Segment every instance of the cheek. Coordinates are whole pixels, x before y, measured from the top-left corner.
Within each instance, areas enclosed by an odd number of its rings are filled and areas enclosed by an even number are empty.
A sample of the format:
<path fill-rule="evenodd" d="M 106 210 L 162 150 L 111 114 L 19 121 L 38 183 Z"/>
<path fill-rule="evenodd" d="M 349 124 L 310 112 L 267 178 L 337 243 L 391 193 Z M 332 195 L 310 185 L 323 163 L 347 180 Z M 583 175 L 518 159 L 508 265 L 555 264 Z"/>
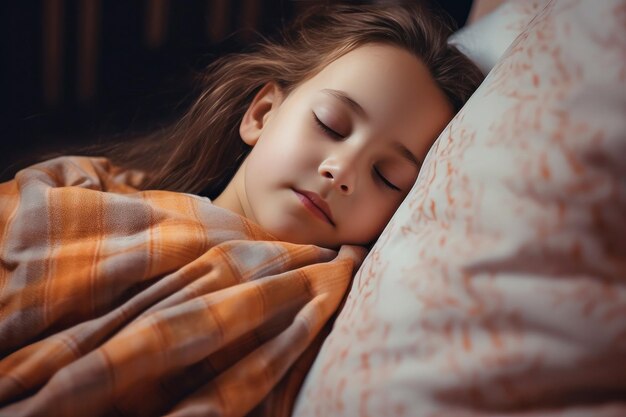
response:
<path fill-rule="evenodd" d="M 286 173 L 307 168 L 314 165 L 315 156 L 317 147 L 311 144 L 310 133 L 302 129 L 284 127 L 268 131 L 260 139 L 253 151 L 256 151 L 255 164 L 262 165 L 265 170 L 272 171 L 278 170 Z"/>
<path fill-rule="evenodd" d="M 373 218 L 372 223 L 377 225 L 378 233 L 382 232 L 382 230 L 387 224 L 399 205 L 399 203 L 392 203 L 386 202 L 379 205 L 378 209 L 372 213 Z"/>

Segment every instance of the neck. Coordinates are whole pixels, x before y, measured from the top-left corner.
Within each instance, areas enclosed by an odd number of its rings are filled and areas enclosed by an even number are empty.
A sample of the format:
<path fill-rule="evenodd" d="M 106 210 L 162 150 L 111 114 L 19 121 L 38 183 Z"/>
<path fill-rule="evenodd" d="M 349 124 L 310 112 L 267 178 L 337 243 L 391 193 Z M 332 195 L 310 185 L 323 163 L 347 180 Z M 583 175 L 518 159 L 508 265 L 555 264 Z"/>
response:
<path fill-rule="evenodd" d="M 245 196 L 245 190 L 243 181 L 244 177 L 244 170 L 243 166 L 245 164 L 245 160 L 244 163 L 237 171 L 235 175 L 228 184 L 221 194 L 213 200 L 213 204 L 221 208 L 227 209 L 242 216 L 247 217 L 243 205 L 241 196 Z"/>

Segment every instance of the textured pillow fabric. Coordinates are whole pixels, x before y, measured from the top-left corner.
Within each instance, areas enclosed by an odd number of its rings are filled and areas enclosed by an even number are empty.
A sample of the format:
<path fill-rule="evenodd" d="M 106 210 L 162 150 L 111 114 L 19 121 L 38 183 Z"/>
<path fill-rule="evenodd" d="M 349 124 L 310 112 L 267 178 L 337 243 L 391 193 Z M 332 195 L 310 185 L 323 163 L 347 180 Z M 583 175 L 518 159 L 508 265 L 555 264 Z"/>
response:
<path fill-rule="evenodd" d="M 486 74 L 492 69 L 500 57 L 534 17 L 545 7 L 549 0 L 508 0 L 491 12 L 475 22 L 462 28 L 450 37 L 449 42 L 454 45 L 466 55 Z"/>
<path fill-rule="evenodd" d="M 549 3 L 517 38 L 475 94 L 437 140 L 427 158 L 415 186 L 357 273 L 345 304 L 302 387 L 294 411 L 295 417 L 322 416 L 626 416 L 626 107 L 626 0 L 555 0 Z"/>

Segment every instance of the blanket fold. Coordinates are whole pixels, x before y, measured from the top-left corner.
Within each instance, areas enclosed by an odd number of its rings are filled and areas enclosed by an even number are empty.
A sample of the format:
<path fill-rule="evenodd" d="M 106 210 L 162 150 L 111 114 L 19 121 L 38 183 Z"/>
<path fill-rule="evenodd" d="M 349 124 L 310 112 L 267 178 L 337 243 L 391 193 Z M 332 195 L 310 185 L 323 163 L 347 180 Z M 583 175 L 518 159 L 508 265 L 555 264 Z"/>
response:
<path fill-rule="evenodd" d="M 349 285 L 350 279 L 366 253 L 364 249 L 345 245 L 338 253 L 324 248 L 280 242 L 244 218 L 212 205 L 208 199 L 194 195 L 162 191 L 137 191 L 142 173 L 119 170 L 103 158 L 61 157 L 20 171 L 13 180 L 0 185 L 0 416 L 103 415 L 247 415 L 288 415 L 303 377 Z"/>

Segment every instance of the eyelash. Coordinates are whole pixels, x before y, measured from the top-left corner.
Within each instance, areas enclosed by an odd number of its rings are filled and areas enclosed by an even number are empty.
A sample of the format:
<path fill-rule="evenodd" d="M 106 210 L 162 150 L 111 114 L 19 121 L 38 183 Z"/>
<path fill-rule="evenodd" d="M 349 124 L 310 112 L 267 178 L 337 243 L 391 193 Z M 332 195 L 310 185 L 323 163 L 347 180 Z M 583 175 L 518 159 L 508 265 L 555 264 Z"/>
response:
<path fill-rule="evenodd" d="M 326 125 L 322 122 L 321 121 L 313 111 L 313 116 L 314 120 L 318 126 L 319 127 L 327 134 L 336 139 L 342 139 L 345 137 L 333 130 Z"/>
<path fill-rule="evenodd" d="M 333 130 L 323 123 L 317 116 L 313 111 L 313 118 L 318 127 L 325 133 L 335 139 L 342 139 L 345 137 Z M 373 172 L 374 176 L 380 180 L 384 185 L 391 189 L 395 191 L 401 191 L 399 187 L 392 183 L 375 167 L 373 167 Z"/>
<path fill-rule="evenodd" d="M 373 167 L 373 170 L 377 178 L 381 180 L 386 186 L 395 191 L 401 191 L 401 189 L 394 184 L 389 181 L 386 177 L 384 177 L 376 167 Z"/>

